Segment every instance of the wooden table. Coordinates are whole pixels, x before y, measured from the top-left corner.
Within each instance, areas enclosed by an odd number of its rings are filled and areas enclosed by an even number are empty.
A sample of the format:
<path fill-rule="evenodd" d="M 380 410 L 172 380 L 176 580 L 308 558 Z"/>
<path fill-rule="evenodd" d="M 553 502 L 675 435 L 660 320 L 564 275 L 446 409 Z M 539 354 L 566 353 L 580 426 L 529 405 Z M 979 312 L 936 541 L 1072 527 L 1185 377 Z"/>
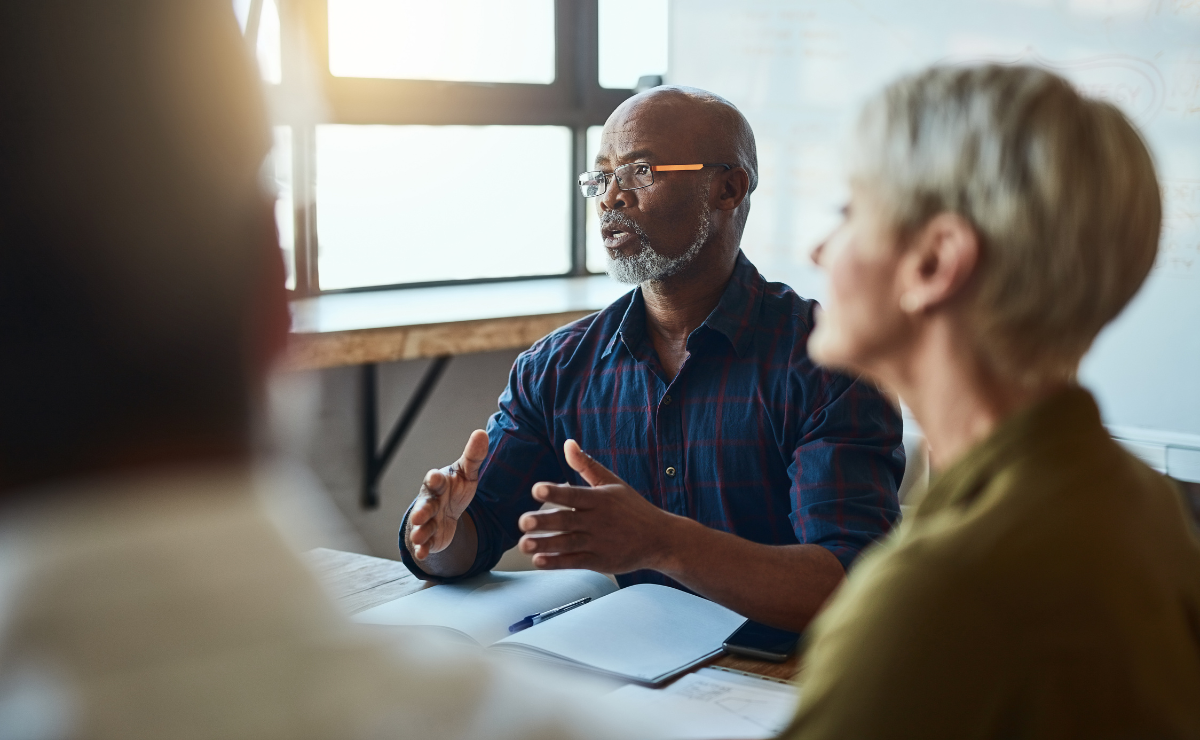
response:
<path fill-rule="evenodd" d="M 416 578 L 401 562 L 334 550 L 319 548 L 306 553 L 310 563 L 314 567 L 319 578 L 343 607 L 352 614 L 412 593 L 426 587 L 426 583 Z M 720 666 L 785 680 L 792 680 L 799 674 L 800 666 L 798 654 L 781 664 L 724 655 L 714 659 L 707 664 Z"/>

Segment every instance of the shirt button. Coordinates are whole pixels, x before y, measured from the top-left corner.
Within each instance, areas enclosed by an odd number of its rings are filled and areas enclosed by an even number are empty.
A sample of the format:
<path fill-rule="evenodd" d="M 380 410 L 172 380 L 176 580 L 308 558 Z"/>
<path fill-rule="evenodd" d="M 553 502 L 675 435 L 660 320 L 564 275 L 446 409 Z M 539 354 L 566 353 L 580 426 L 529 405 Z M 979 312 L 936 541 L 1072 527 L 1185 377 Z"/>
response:
<path fill-rule="evenodd" d="M 669 395 L 665 395 L 662 401 L 663 406 L 664 405 L 670 405 L 672 401 L 672 397 Z"/>
<path fill-rule="evenodd" d="M 675 467 L 667 467 L 665 471 L 666 475 L 670 477 L 674 477 L 676 475 L 676 471 Z"/>

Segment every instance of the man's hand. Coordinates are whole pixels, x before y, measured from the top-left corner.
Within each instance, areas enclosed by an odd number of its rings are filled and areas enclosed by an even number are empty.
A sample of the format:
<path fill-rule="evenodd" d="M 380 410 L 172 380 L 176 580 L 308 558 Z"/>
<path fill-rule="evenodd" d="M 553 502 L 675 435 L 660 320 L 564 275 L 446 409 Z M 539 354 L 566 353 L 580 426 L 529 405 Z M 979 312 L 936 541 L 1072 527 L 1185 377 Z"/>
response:
<path fill-rule="evenodd" d="M 479 469 L 487 455 L 488 438 L 484 430 L 475 430 L 471 435 L 460 458 L 453 464 L 445 468 L 430 470 L 425 476 L 422 487 L 409 518 L 409 540 L 413 557 L 422 560 L 447 548 L 454 539 L 459 519 L 475 495 Z"/>
<path fill-rule="evenodd" d="M 540 569 L 582 568 L 609 573 L 624 573 L 644 568 L 660 569 L 669 555 L 669 532 L 680 518 L 663 511 L 647 501 L 634 489 L 582 451 L 574 440 L 568 440 L 563 448 L 569 465 L 580 474 L 590 487 L 537 483 L 532 490 L 534 499 L 570 508 L 524 513 L 519 520 L 520 529 L 526 533 L 519 542 L 520 551 L 533 554 L 533 564 Z"/>

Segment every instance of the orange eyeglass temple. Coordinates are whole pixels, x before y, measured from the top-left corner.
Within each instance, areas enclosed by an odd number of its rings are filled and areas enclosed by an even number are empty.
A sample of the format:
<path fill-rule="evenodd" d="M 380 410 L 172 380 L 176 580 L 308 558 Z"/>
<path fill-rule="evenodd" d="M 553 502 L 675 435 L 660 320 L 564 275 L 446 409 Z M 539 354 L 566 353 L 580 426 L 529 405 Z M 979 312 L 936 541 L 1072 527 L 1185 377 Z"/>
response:
<path fill-rule="evenodd" d="M 679 171 L 698 170 L 702 169 L 706 165 L 700 164 L 688 164 L 686 165 L 665 165 L 651 166 L 651 171 Z"/>

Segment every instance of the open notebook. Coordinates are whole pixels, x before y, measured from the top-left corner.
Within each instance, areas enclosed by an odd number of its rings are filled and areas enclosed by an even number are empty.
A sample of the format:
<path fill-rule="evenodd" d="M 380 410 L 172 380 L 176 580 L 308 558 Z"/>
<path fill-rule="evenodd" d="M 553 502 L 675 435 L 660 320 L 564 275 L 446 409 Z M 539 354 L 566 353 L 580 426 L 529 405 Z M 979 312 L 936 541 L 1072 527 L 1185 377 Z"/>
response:
<path fill-rule="evenodd" d="M 738 614 L 705 599 L 665 586 L 642 584 L 619 590 L 609 579 L 591 571 L 571 570 L 491 573 L 459 583 L 435 586 L 359 613 L 353 619 L 366 624 L 426 626 L 446 629 L 491 649 L 562 662 L 642 684 L 656 685 L 721 652 L 723 640 L 746 620 Z M 593 599 L 590 603 L 511 635 L 507 628 L 527 616 L 552 609 L 584 597 Z"/>

